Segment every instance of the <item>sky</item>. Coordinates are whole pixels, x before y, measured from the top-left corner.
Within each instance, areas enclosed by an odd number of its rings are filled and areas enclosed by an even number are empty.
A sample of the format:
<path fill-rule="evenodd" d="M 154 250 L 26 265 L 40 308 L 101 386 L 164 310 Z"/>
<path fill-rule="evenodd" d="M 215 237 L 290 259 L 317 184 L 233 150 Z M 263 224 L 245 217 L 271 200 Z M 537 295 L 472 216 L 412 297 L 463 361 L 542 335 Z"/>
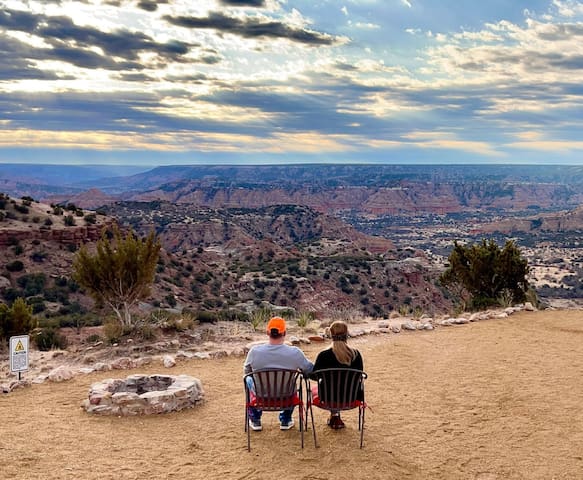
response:
<path fill-rule="evenodd" d="M 35 0 L 0 0 L 0 163 L 116 164 L 124 165 L 337 163 L 502 164 L 583 164 L 583 1 L 569 0 Z"/>

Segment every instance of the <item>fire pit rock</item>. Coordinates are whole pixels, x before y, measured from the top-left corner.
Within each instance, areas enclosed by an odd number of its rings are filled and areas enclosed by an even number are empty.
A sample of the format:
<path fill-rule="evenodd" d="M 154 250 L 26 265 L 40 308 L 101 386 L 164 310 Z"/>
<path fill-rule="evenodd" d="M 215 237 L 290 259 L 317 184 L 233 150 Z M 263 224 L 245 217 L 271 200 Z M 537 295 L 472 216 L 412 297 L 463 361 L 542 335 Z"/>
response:
<path fill-rule="evenodd" d="M 173 376 L 169 375 L 154 375 L 148 376 L 136 374 L 123 379 L 108 379 L 92 384 L 89 393 L 88 399 L 83 401 L 82 406 L 87 412 L 102 415 L 111 415 L 122 416 L 155 414 L 171 412 L 193 407 L 204 400 L 204 391 L 199 379 L 186 375 Z"/>

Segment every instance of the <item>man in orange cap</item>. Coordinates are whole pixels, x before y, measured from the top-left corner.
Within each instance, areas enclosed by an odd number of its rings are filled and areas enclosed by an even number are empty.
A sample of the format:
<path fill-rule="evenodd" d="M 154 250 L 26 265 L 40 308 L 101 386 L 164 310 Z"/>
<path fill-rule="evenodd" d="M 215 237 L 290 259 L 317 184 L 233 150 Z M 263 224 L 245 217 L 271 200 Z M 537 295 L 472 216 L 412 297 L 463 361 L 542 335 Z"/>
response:
<path fill-rule="evenodd" d="M 244 370 L 245 374 L 250 373 L 255 370 L 268 369 L 286 369 L 295 370 L 300 369 L 306 374 L 310 373 L 313 368 L 313 363 L 307 359 L 302 350 L 297 347 L 285 344 L 286 328 L 286 323 L 284 319 L 280 317 L 274 317 L 269 320 L 266 333 L 269 337 L 269 343 L 258 345 L 251 348 L 246 358 L 244 365 Z M 292 417 L 293 407 L 291 409 L 281 410 L 279 417 L 281 430 L 289 430 L 295 425 Z M 257 431 L 262 430 L 261 418 L 262 412 L 260 409 L 250 408 L 249 412 L 250 416 L 249 425 L 252 430 Z"/>

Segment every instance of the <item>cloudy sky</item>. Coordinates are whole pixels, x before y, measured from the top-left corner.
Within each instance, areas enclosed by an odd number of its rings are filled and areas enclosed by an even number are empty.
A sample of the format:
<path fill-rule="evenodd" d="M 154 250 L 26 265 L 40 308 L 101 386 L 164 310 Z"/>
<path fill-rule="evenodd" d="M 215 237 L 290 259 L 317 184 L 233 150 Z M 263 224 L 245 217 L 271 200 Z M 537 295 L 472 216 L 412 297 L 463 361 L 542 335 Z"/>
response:
<path fill-rule="evenodd" d="M 583 164 L 583 1 L 565 0 L 0 0 L 0 163 L 101 163 L 144 165 L 243 163 L 352 162 L 383 163 L 520 163 Z"/>

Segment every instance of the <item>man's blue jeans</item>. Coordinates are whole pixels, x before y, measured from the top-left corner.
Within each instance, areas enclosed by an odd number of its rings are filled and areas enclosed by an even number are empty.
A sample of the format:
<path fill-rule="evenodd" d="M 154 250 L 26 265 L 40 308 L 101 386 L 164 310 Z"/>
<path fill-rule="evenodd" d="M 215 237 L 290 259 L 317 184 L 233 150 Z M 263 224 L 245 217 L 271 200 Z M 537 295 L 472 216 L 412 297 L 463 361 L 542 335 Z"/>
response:
<path fill-rule="evenodd" d="M 286 423 L 290 421 L 293 413 L 294 407 L 282 410 L 279 415 L 279 419 L 281 423 Z M 253 407 L 249 407 L 249 416 L 252 421 L 260 421 L 262 414 L 262 410 Z M 252 377 L 246 377 L 246 382 L 249 390 L 255 393 L 254 387 L 254 383 Z"/>

